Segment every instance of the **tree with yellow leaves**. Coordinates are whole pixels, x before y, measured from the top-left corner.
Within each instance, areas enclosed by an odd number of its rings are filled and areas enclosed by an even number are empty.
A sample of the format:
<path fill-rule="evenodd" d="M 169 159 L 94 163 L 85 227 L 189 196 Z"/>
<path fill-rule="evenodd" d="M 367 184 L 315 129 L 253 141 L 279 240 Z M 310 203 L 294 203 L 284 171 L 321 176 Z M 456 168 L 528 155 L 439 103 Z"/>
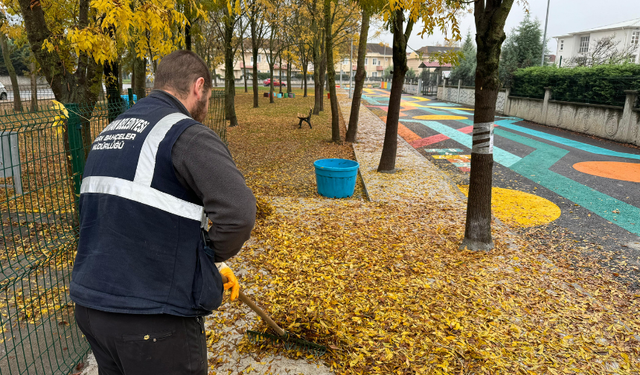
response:
<path fill-rule="evenodd" d="M 398 124 L 402 91 L 405 75 L 408 70 L 406 50 L 408 40 L 413 30 L 414 25 L 421 19 L 424 23 L 421 35 L 432 34 L 437 27 L 445 36 L 446 40 L 460 40 L 460 31 L 458 26 L 457 15 L 463 5 L 462 1 L 454 0 L 391 0 L 384 6 L 383 17 L 393 35 L 393 63 L 394 67 L 383 148 L 377 172 L 390 173 L 395 172 L 395 166 L 397 147 Z"/>
<path fill-rule="evenodd" d="M 356 142 L 357 127 L 362 93 L 366 76 L 365 67 L 365 60 L 370 20 L 371 16 L 380 12 L 384 6 L 384 0 L 360 0 L 359 5 L 361 9 L 361 15 L 362 19 L 361 24 L 357 56 L 357 63 L 354 88 L 351 109 L 346 137 L 346 142 Z M 350 75 L 352 68 L 350 66 Z"/>
<path fill-rule="evenodd" d="M 238 121 L 235 109 L 235 87 L 234 64 L 234 56 L 237 49 L 234 45 L 234 31 L 237 23 L 242 16 L 244 11 L 243 7 L 244 3 L 242 0 L 216 0 L 216 6 L 221 9 L 222 17 L 221 19 L 224 25 L 224 53 L 225 75 L 225 108 L 226 118 L 229 122 L 229 126 L 238 126 Z"/>
<path fill-rule="evenodd" d="M 506 37 L 504 30 L 505 21 L 515 0 L 475 0 L 474 5 L 474 14 L 476 27 L 477 61 L 475 80 L 475 103 L 473 133 L 473 141 L 471 153 L 471 167 L 465 231 L 465 235 L 460 248 L 474 250 L 491 250 L 494 246 L 491 233 L 491 211 L 493 148 L 493 130 L 497 97 L 500 86 L 499 73 L 499 67 L 501 47 Z"/>
<path fill-rule="evenodd" d="M 341 142 L 339 123 L 338 98 L 336 94 L 335 79 L 334 47 L 341 41 L 346 41 L 345 34 L 350 34 L 355 30 L 357 23 L 358 12 L 351 2 L 340 0 L 324 0 L 324 19 L 326 58 L 327 77 L 330 95 L 330 99 L 332 122 L 332 141 L 337 143 Z"/>

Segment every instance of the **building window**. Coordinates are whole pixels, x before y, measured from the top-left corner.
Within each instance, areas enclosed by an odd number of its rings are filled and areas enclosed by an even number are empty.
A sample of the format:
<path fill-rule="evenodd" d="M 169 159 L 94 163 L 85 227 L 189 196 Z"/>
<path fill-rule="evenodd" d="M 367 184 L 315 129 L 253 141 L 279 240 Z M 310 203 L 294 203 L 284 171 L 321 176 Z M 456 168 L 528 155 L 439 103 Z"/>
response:
<path fill-rule="evenodd" d="M 578 53 L 587 53 L 589 50 L 589 46 L 590 36 L 584 36 L 580 38 L 580 47 Z"/>
<path fill-rule="evenodd" d="M 368 58 L 365 58 L 365 65 L 368 65 Z"/>
<path fill-rule="evenodd" d="M 637 30 L 632 32 L 631 41 L 631 45 L 637 47 L 640 43 L 640 30 Z"/>
<path fill-rule="evenodd" d="M 262 58 L 261 60 L 261 55 L 258 55 L 257 58 L 258 63 L 261 63 L 262 61 L 261 62 Z"/>
<path fill-rule="evenodd" d="M 377 77 L 377 72 L 372 72 L 371 77 Z"/>
<path fill-rule="evenodd" d="M 564 50 L 564 40 L 560 40 L 560 46 L 559 50 L 562 51 Z"/>
<path fill-rule="evenodd" d="M 372 59 L 372 63 L 374 66 L 378 65 L 378 60 L 375 58 Z"/>

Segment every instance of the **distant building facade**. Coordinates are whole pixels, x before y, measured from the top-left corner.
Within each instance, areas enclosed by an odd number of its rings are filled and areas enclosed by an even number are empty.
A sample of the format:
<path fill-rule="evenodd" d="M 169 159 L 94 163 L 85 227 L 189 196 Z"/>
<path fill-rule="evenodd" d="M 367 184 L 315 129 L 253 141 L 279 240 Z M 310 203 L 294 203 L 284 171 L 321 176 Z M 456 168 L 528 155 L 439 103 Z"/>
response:
<path fill-rule="evenodd" d="M 389 67 L 393 65 L 392 56 L 392 47 L 384 44 L 372 43 L 367 43 L 367 50 L 365 58 L 365 69 L 367 78 L 380 78 L 384 75 L 384 71 Z M 336 64 L 335 68 L 337 76 L 341 73 L 346 75 L 348 81 L 350 65 L 350 57 L 346 57 Z M 351 67 L 354 77 L 357 65 L 357 46 L 354 45 L 354 52 Z"/>
<path fill-rule="evenodd" d="M 412 69 L 418 73 L 421 71 L 420 66 L 423 62 L 427 71 L 439 71 L 443 73 L 450 72 L 452 68 L 451 63 L 440 63 L 438 60 L 437 55 L 453 51 L 457 52 L 462 49 L 458 47 L 436 46 L 425 46 L 413 52 L 406 53 L 408 61 L 407 64 L 409 69 Z"/>
<path fill-rule="evenodd" d="M 640 65 L 640 50 L 638 46 L 640 45 L 640 18 L 636 18 L 628 21 L 618 23 L 576 32 L 554 37 L 557 41 L 556 62 L 559 66 L 572 66 L 571 61 L 582 56 L 588 55 L 596 45 L 599 40 L 606 38 L 613 37 L 613 42 L 616 43 L 616 48 L 622 51 L 631 51 L 631 55 L 630 61 Z"/>
<path fill-rule="evenodd" d="M 426 46 L 414 51 L 407 53 L 407 64 L 409 69 L 413 69 L 418 75 L 421 71 L 420 66 L 423 62 L 429 71 L 437 71 L 446 72 L 451 70 L 451 64 L 447 63 L 440 64 L 437 59 L 436 55 L 450 50 L 459 51 L 460 47 Z M 375 43 L 367 43 L 367 53 L 365 59 L 366 78 L 371 79 L 381 78 L 386 70 L 393 65 L 392 55 L 393 55 L 392 47 L 387 45 Z M 336 74 L 344 73 L 347 80 L 349 76 L 349 57 L 347 57 L 336 64 Z M 357 52 L 355 49 L 351 68 L 355 74 L 357 63 Z"/>

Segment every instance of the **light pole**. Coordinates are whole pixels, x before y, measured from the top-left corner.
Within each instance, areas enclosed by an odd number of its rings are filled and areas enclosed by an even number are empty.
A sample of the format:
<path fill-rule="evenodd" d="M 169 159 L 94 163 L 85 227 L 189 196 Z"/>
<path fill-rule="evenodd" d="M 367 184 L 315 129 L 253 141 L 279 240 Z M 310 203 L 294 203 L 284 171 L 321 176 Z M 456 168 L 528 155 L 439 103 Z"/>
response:
<path fill-rule="evenodd" d="M 545 26 L 544 31 L 542 44 L 541 61 L 541 66 L 544 66 L 544 58 L 546 46 L 547 22 L 548 23 L 549 10 L 550 0 L 548 0 L 547 8 L 546 13 Z"/>
<path fill-rule="evenodd" d="M 353 39 L 351 39 L 351 45 L 350 60 L 349 69 L 350 73 L 349 88 L 349 98 L 352 98 L 352 89 L 353 83 L 352 85 L 353 67 L 352 61 L 353 55 Z"/>

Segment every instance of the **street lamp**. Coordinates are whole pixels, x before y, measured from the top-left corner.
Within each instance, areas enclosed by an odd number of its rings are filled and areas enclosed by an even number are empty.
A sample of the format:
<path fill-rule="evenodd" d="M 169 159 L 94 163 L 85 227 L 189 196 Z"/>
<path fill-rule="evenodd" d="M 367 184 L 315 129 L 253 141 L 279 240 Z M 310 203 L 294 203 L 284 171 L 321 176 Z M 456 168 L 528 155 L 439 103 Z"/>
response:
<path fill-rule="evenodd" d="M 544 32 L 543 36 L 541 58 L 541 66 L 544 66 L 544 58 L 546 43 L 547 25 L 548 21 L 549 11 L 550 0 L 548 0 L 546 15 Z"/>

